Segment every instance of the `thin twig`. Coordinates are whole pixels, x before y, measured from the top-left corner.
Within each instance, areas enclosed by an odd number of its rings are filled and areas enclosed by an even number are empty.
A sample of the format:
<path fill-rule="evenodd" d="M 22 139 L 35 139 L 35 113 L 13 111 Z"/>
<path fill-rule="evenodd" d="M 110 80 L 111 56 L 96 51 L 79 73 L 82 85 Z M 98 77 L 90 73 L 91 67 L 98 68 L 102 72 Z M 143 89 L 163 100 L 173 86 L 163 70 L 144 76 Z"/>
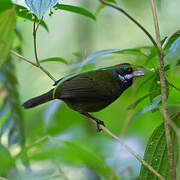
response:
<path fill-rule="evenodd" d="M 56 82 L 56 79 L 44 68 L 40 65 L 38 58 L 37 50 L 36 35 L 38 28 L 40 24 L 41 20 L 39 20 L 39 22 L 36 28 L 36 16 L 34 16 L 33 31 L 33 36 L 34 48 L 34 52 L 37 66 L 46 74 L 55 82 Z"/>
<path fill-rule="evenodd" d="M 63 170 L 60 165 L 57 161 L 54 161 L 55 164 L 57 168 L 60 175 L 62 175 L 64 180 L 69 180 L 69 179 Z"/>
<path fill-rule="evenodd" d="M 33 37 L 34 49 L 34 53 L 36 61 L 36 63 L 39 67 L 40 66 L 39 59 L 38 61 L 37 49 L 36 36 L 37 31 L 36 26 L 36 16 L 34 16 L 33 30 Z M 37 27 L 38 27 L 38 26 L 37 25 Z"/>
<path fill-rule="evenodd" d="M 154 24 L 155 26 L 156 36 L 158 48 L 161 49 L 161 43 L 160 32 L 159 28 L 157 15 L 156 10 L 155 3 L 154 5 L 154 0 L 151 0 L 151 5 L 153 16 Z"/>
<path fill-rule="evenodd" d="M 178 91 L 180 91 L 180 88 L 177 87 L 170 82 L 167 78 L 168 77 L 165 77 L 168 84 L 172 87 Z"/>
<path fill-rule="evenodd" d="M 177 31 L 171 34 L 165 41 L 162 46 L 162 49 L 165 49 L 170 40 L 177 34 L 180 34 L 180 30 L 177 30 Z"/>
<path fill-rule="evenodd" d="M 21 59 L 31 64 L 36 67 L 38 67 L 38 65 L 25 57 L 19 54 L 13 50 L 10 51 L 10 52 Z"/>
<path fill-rule="evenodd" d="M 46 69 L 41 66 L 38 67 L 45 73 L 45 74 L 49 76 L 49 78 L 51 78 L 55 83 L 57 81 Z"/>
<path fill-rule="evenodd" d="M 146 27 L 144 27 L 135 19 L 124 10 L 118 6 L 114 4 L 112 4 L 103 0 L 98 0 L 103 4 L 109 6 L 121 12 L 126 16 L 138 26 L 149 38 L 155 47 L 158 47 L 157 44 L 154 39 L 151 35 L 145 28 Z"/>
<path fill-rule="evenodd" d="M 41 66 L 38 65 L 25 57 L 19 54 L 13 50 L 11 50 L 11 53 L 23 60 L 38 68 L 42 70 L 47 76 L 55 82 L 57 81 L 48 71 Z"/>
<path fill-rule="evenodd" d="M 36 27 L 35 31 L 36 33 L 38 29 L 42 19 L 43 19 L 43 16 L 41 20 L 40 18 L 39 21 Z"/>
<path fill-rule="evenodd" d="M 164 58 L 162 53 L 161 40 L 160 35 L 158 22 L 156 10 L 155 4 L 154 0 L 150 0 L 151 4 L 153 17 L 155 28 L 156 35 L 158 48 L 158 59 L 160 67 L 159 71 L 161 86 L 162 104 L 162 111 L 164 122 L 165 132 L 166 136 L 166 140 L 168 152 L 169 161 L 170 165 L 170 168 L 171 180 L 176 180 L 176 170 L 174 164 L 174 156 L 173 151 L 172 142 L 170 134 L 169 123 L 169 118 L 167 114 L 167 105 L 166 107 L 167 101 L 166 83 L 166 81 L 164 68 L 164 64 L 163 60 Z"/>
<path fill-rule="evenodd" d="M 140 162 L 153 173 L 158 177 L 159 177 L 160 180 L 165 180 L 165 178 L 159 174 L 156 170 L 145 161 L 144 161 L 142 157 L 141 157 L 128 146 L 118 137 L 115 135 L 108 129 L 102 125 L 100 123 L 99 128 L 101 129 L 112 138 L 120 143 L 121 145 L 122 146 L 131 154 Z M 95 120 L 90 116 L 88 117 L 93 123 L 97 124 Z"/>

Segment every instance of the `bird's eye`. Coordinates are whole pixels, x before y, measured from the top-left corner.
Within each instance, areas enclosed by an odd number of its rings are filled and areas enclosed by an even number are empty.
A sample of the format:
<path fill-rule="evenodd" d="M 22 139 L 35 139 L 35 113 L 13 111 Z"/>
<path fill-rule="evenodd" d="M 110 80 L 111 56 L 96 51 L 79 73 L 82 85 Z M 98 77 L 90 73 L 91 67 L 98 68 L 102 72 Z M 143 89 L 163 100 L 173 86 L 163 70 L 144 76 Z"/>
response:
<path fill-rule="evenodd" d="M 125 69 L 125 70 L 127 73 L 128 74 L 132 73 L 132 69 L 128 67 L 128 68 Z"/>

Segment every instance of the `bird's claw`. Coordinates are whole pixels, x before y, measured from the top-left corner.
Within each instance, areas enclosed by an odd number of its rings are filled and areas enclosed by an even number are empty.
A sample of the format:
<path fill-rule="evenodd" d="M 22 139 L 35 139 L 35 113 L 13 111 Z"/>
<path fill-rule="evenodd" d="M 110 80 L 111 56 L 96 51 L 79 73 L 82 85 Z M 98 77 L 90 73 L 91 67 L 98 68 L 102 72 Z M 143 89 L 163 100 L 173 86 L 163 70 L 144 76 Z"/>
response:
<path fill-rule="evenodd" d="M 100 125 L 104 126 L 105 128 L 105 126 L 104 122 L 100 120 L 96 120 L 97 126 L 97 127 L 96 131 L 99 132 L 103 130 L 100 128 Z"/>

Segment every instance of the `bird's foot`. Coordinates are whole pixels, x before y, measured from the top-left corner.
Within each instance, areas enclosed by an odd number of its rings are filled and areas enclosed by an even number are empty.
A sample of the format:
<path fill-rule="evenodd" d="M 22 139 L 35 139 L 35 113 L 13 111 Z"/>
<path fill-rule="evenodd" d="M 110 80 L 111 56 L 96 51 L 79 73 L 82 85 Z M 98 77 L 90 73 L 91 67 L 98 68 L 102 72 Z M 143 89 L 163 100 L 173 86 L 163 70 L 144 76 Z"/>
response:
<path fill-rule="evenodd" d="M 80 113 L 82 114 L 88 118 L 96 122 L 97 128 L 97 132 L 103 131 L 102 130 L 100 127 L 100 126 L 104 126 L 105 128 L 105 126 L 104 122 L 94 117 L 88 113 Z"/>
<path fill-rule="evenodd" d="M 105 128 L 105 126 L 104 122 L 100 120 L 95 118 L 94 120 L 96 121 L 97 127 L 96 131 L 98 132 L 102 131 L 102 128 L 101 130 L 100 125 L 104 126 Z"/>

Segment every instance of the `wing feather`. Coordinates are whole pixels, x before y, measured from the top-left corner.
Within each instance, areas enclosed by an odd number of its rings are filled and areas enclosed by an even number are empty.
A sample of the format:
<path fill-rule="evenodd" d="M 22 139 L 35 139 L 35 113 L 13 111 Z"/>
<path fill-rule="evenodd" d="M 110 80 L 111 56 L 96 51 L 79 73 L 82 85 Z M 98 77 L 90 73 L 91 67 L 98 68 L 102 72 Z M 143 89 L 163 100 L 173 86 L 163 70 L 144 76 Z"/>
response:
<path fill-rule="evenodd" d="M 74 78 L 68 81 L 63 83 L 61 87 L 61 94 L 60 99 L 77 99 L 81 101 L 107 100 L 111 97 L 111 92 L 109 91 L 101 85 L 95 82 L 90 78 L 85 75 L 83 75 Z"/>

